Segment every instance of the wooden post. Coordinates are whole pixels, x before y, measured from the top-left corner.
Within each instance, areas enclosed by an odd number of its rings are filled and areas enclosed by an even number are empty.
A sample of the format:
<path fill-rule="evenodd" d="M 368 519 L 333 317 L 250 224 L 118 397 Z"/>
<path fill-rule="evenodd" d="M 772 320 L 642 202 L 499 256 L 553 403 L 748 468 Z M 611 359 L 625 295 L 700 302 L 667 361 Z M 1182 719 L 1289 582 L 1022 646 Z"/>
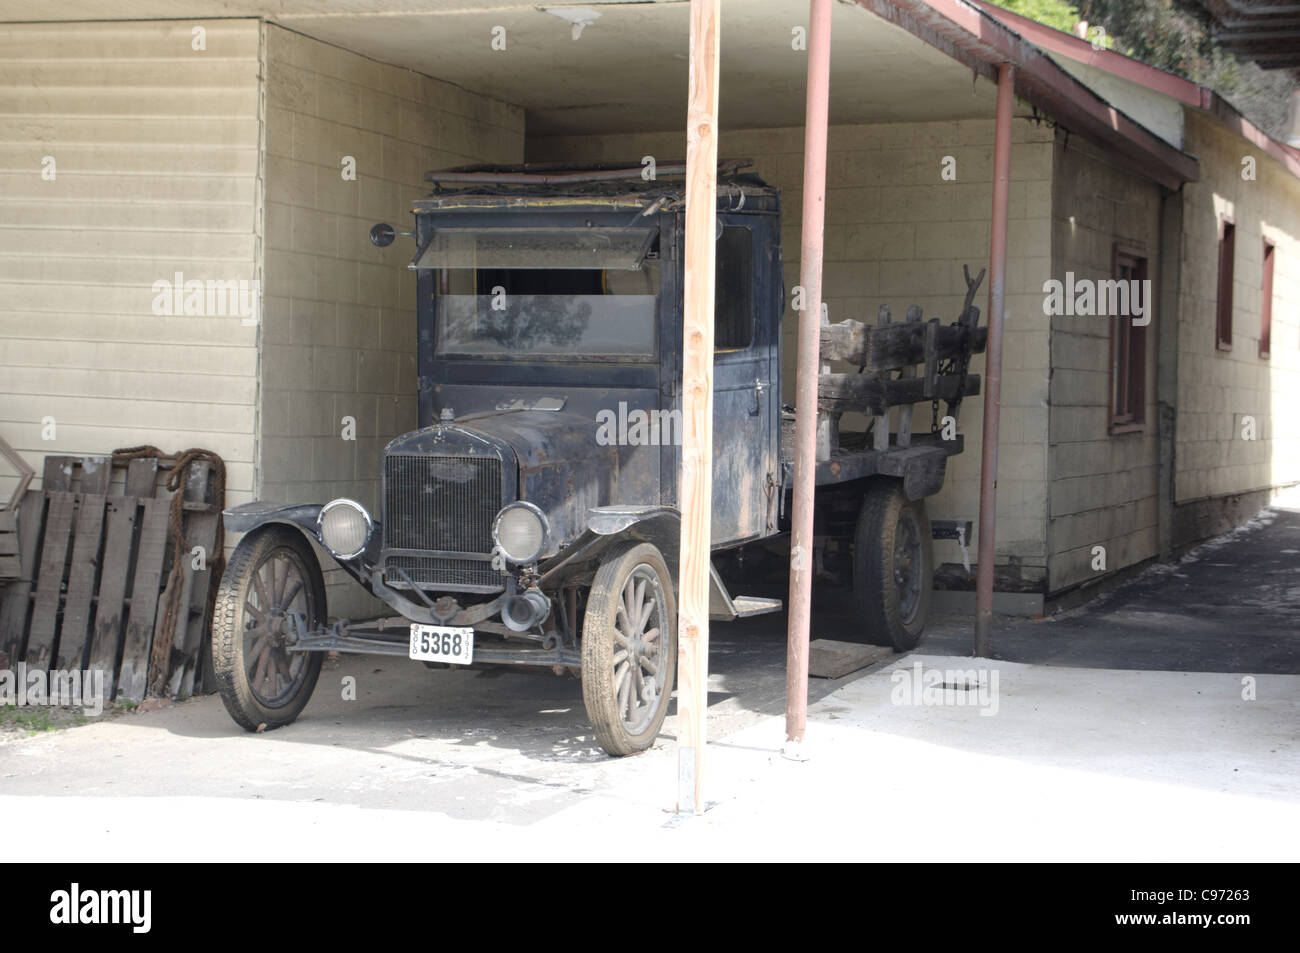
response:
<path fill-rule="evenodd" d="M 803 289 L 803 308 L 798 314 L 795 451 L 792 524 L 790 602 L 788 629 L 786 696 L 786 730 L 788 754 L 795 755 L 806 731 L 812 574 L 814 570 L 814 506 L 822 286 L 831 19 L 831 0 L 811 0 L 806 96 L 803 201 L 801 235 L 800 284 Z"/>
<path fill-rule="evenodd" d="M 691 0 L 686 172 L 682 421 L 682 468 L 679 490 L 681 525 L 679 572 L 678 669 L 678 812 L 703 813 L 704 750 L 706 741 L 709 624 L 709 577 L 711 536 L 714 304 L 715 270 L 715 225 L 717 213 L 717 134 L 719 51 L 719 0 Z"/>
<path fill-rule="evenodd" d="M 976 614 L 974 637 L 974 656 L 990 658 L 994 581 L 997 461 L 999 434 L 1001 364 L 1007 253 L 1012 120 L 1014 107 L 1014 67 L 1004 63 L 999 65 L 996 103 L 993 196 L 991 222 L 989 308 L 984 383 L 983 425 L 977 561 Z"/>

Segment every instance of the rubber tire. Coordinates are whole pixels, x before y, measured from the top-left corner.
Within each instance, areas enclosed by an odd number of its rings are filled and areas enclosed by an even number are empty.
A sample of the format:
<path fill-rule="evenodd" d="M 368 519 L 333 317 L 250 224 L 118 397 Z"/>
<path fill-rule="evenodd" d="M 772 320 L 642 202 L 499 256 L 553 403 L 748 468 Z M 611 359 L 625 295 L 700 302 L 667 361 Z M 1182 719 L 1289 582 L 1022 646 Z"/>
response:
<path fill-rule="evenodd" d="M 243 606 L 254 570 L 276 549 L 287 548 L 299 555 L 307 569 L 313 591 L 315 612 L 320 617 L 307 620 L 310 629 L 325 622 L 326 598 L 323 577 L 314 552 L 300 532 L 285 526 L 271 525 L 246 536 L 237 547 L 223 574 L 213 612 L 211 651 L 212 668 L 223 703 L 234 721 L 249 732 L 266 731 L 292 723 L 310 700 L 324 660 L 324 652 L 307 653 L 305 678 L 293 696 L 278 708 L 267 708 L 253 696 L 244 667 Z"/>
<path fill-rule="evenodd" d="M 582 630 L 582 685 L 585 707 L 600 746 L 611 756 L 624 757 L 650 748 L 662 728 L 675 684 L 677 653 L 675 598 L 670 574 L 660 551 L 650 543 L 627 542 L 615 546 L 604 557 L 596 573 L 588 595 Z M 627 577 L 640 564 L 646 564 L 658 574 L 665 601 L 667 641 L 661 650 L 661 657 L 667 659 L 667 676 L 663 681 L 656 710 L 646 729 L 638 735 L 631 735 L 623 724 L 614 687 L 613 666 L 614 640 L 610 633 L 615 623 L 617 604 Z"/>
<path fill-rule="evenodd" d="M 913 650 L 922 636 L 929 613 L 933 580 L 933 563 L 931 529 L 922 501 L 908 501 L 898 481 L 874 483 L 865 494 L 855 528 L 853 554 L 853 590 L 858 609 L 866 624 L 869 639 L 875 644 L 890 645 L 898 652 Z M 902 618 L 898 593 L 894 577 L 894 546 L 899 520 L 910 510 L 918 525 L 922 563 L 921 586 L 917 608 L 910 623 Z"/>

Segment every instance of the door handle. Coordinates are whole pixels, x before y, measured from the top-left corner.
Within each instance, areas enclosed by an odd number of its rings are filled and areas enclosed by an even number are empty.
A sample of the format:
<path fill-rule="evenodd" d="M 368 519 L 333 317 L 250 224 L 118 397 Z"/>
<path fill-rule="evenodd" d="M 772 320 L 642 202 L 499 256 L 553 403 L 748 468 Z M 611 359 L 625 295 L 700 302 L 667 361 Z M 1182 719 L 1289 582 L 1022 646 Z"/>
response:
<path fill-rule="evenodd" d="M 770 386 L 769 382 L 761 380 L 756 377 L 754 381 L 755 401 L 753 415 L 760 415 L 762 406 L 762 393 Z"/>

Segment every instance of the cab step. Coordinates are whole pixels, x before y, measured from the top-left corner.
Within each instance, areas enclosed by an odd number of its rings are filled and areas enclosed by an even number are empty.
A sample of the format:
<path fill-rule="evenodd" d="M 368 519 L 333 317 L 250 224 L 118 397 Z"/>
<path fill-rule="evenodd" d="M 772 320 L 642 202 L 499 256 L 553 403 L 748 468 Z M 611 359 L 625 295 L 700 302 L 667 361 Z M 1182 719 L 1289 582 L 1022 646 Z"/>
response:
<path fill-rule="evenodd" d="M 745 618 L 780 611 L 783 605 L 781 600 L 750 596 L 732 597 L 716 569 L 710 563 L 710 619 L 717 621 L 729 621 L 739 618 Z"/>
<path fill-rule="evenodd" d="M 737 618 L 746 618 L 780 611 L 783 607 L 783 600 L 751 596 L 738 596 L 731 599 Z"/>

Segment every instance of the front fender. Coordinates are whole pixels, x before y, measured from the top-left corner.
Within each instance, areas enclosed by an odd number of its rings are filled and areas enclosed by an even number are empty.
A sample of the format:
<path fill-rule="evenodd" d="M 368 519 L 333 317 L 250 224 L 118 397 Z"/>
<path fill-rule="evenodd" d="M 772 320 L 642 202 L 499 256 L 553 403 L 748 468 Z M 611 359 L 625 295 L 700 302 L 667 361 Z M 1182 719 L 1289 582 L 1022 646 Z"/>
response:
<path fill-rule="evenodd" d="M 317 520 L 323 504 L 286 504 L 271 502 L 250 502 L 223 510 L 223 524 L 227 533 L 245 533 L 270 523 L 289 524 L 306 531 L 312 539 L 316 539 Z"/>
<path fill-rule="evenodd" d="M 634 539 L 652 543 L 659 549 L 671 574 L 673 588 L 677 590 L 680 537 L 680 513 L 674 508 L 658 505 L 611 505 L 588 510 L 587 529 L 565 550 L 540 565 L 538 584 L 543 589 L 554 589 L 572 581 L 586 582 L 595 571 L 604 552 L 623 540 Z"/>
<path fill-rule="evenodd" d="M 252 533 L 265 526 L 276 524 L 291 526 L 303 533 L 308 541 L 315 544 L 314 548 L 330 557 L 336 565 L 374 594 L 370 573 L 373 566 L 372 549 L 379 547 L 380 527 L 376 521 L 370 544 L 360 557 L 346 561 L 337 559 L 320 542 L 317 532 L 317 521 L 323 505 L 314 503 L 288 504 L 269 502 L 251 502 L 223 510 L 223 522 L 227 533 Z"/>

